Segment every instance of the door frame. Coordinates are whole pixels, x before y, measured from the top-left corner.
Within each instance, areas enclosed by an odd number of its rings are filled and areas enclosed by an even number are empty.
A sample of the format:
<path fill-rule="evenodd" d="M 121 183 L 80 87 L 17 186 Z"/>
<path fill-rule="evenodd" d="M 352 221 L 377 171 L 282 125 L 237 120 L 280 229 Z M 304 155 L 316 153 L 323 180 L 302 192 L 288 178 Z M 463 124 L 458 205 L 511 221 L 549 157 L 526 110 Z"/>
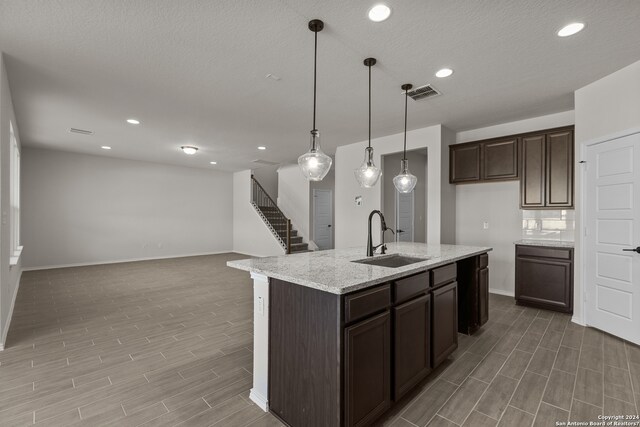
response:
<path fill-rule="evenodd" d="M 579 263 L 579 267 L 573 270 L 579 272 L 579 280 L 577 281 L 574 273 L 574 309 L 576 305 L 575 300 L 577 293 L 575 290 L 576 281 L 579 284 L 581 301 L 580 302 L 581 312 L 579 316 L 573 315 L 572 322 L 585 326 L 590 326 L 589 322 L 588 307 L 586 299 L 588 282 L 587 269 L 587 249 L 585 234 L 587 227 L 589 215 L 587 208 L 588 193 L 587 178 L 586 161 L 589 148 L 601 144 L 614 140 L 638 134 L 640 134 L 640 127 L 633 127 L 623 131 L 616 132 L 589 140 L 579 146 L 580 159 L 578 162 L 582 167 L 579 168 L 580 180 L 580 203 L 575 206 L 580 208 L 580 212 L 576 217 L 579 221 L 579 230 L 576 226 L 575 234 L 580 238 L 576 240 L 576 248 L 580 252 L 576 259 Z"/>
<path fill-rule="evenodd" d="M 396 242 L 399 242 L 400 233 L 398 233 L 399 225 L 399 204 L 400 192 L 395 190 L 395 222 L 394 226 L 396 231 Z M 411 194 L 411 231 L 412 233 L 411 238 L 411 242 L 414 242 L 415 236 L 415 193 L 413 189 L 409 194 Z"/>
<path fill-rule="evenodd" d="M 315 244 L 315 240 L 316 214 L 316 196 L 315 198 L 317 192 L 329 192 L 329 208 L 331 219 L 331 226 L 332 230 L 330 231 L 329 236 L 330 242 L 329 249 L 334 248 L 334 222 L 333 218 L 334 214 L 333 209 L 333 189 L 313 189 L 312 192 L 313 203 L 312 212 L 313 227 L 312 228 L 314 244 Z"/>

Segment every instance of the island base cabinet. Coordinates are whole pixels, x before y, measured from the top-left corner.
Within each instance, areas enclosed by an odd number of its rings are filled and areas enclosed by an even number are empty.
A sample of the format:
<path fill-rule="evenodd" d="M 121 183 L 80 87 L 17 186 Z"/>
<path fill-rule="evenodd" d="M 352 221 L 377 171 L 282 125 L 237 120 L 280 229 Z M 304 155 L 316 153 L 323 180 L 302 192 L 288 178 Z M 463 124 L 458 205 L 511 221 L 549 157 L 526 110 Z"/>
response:
<path fill-rule="evenodd" d="M 394 402 L 398 400 L 431 372 L 430 338 L 431 318 L 431 295 L 425 295 L 393 308 L 394 352 Z"/>
<path fill-rule="evenodd" d="M 485 324 L 488 320 L 489 314 L 489 271 L 486 266 L 478 271 L 478 304 L 479 308 L 478 312 L 479 318 L 479 324 L 481 325 Z"/>
<path fill-rule="evenodd" d="M 391 406 L 391 377 L 390 373 L 391 347 L 391 321 L 389 310 L 378 315 L 346 328 L 345 333 L 345 397 L 346 401 L 345 412 L 346 426 L 368 426 Z"/>
<path fill-rule="evenodd" d="M 456 349 L 458 344 L 458 331 L 457 306 L 458 302 L 457 293 L 457 282 L 454 282 L 436 289 L 432 293 L 433 302 L 432 327 L 432 366 L 436 367 Z"/>

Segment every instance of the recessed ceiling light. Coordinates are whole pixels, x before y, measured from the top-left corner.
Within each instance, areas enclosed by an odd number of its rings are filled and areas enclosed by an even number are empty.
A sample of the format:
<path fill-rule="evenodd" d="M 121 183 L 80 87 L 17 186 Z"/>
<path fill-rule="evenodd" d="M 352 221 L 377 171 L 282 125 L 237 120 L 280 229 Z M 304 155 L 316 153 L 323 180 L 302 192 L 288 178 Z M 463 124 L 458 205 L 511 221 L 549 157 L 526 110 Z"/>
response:
<path fill-rule="evenodd" d="M 210 164 L 215 165 L 218 163 L 215 161 L 211 161 Z"/>
<path fill-rule="evenodd" d="M 140 121 L 136 119 L 130 118 L 131 119 L 127 119 L 127 123 L 131 124 L 136 125 L 140 124 Z"/>
<path fill-rule="evenodd" d="M 451 76 L 453 74 L 453 70 L 448 68 L 443 68 L 436 72 L 436 77 L 441 78 L 443 78 Z"/>
<path fill-rule="evenodd" d="M 260 150 L 266 150 L 266 147 L 264 146 L 258 146 L 257 148 Z"/>
<path fill-rule="evenodd" d="M 382 4 L 379 4 L 374 6 L 369 10 L 368 15 L 369 19 L 374 22 L 381 22 L 385 20 L 389 17 L 391 13 L 391 9 L 386 5 Z"/>
<path fill-rule="evenodd" d="M 584 28 L 585 24 L 580 22 L 576 22 L 567 25 L 561 29 L 557 32 L 557 35 L 561 37 L 565 37 L 573 35 L 579 32 Z"/>
<path fill-rule="evenodd" d="M 107 150 L 111 150 L 111 147 L 109 146 L 101 146 L 102 149 Z"/>
<path fill-rule="evenodd" d="M 195 154 L 198 150 L 198 148 L 194 146 L 181 146 L 181 148 L 185 154 L 191 155 Z"/>

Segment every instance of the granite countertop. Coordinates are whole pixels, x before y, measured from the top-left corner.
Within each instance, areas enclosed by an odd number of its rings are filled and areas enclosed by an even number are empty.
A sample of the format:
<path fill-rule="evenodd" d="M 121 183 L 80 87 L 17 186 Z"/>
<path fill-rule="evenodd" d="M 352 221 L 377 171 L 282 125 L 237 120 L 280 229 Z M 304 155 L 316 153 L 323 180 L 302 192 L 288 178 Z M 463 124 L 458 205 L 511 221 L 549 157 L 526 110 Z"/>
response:
<path fill-rule="evenodd" d="M 397 243 L 387 243 L 387 255 L 396 253 L 417 258 L 430 258 L 424 261 L 397 268 L 391 268 L 350 262 L 367 258 L 365 247 L 320 251 L 287 255 L 231 261 L 227 262 L 227 266 L 282 280 L 335 294 L 343 294 L 373 286 L 388 281 L 490 251 L 493 248 L 456 245 L 431 245 L 416 243 L 399 242 Z M 376 255 L 377 258 L 385 255 Z"/>
<path fill-rule="evenodd" d="M 517 245 L 536 246 L 567 248 L 574 248 L 575 244 L 573 241 L 548 240 L 537 239 L 524 239 L 513 242 Z"/>

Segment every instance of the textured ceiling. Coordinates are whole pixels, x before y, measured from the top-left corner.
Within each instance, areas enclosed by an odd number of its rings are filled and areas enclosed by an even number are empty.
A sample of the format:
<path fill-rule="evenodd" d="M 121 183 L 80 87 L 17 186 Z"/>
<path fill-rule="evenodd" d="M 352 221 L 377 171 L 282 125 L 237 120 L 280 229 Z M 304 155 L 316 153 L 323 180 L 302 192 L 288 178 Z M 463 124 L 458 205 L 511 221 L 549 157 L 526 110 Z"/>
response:
<path fill-rule="evenodd" d="M 136 1 L 114 0 L 0 0 L 0 50 L 4 51 L 20 133 L 24 145 L 208 168 L 210 160 L 218 161 L 217 170 L 237 170 L 251 167 L 255 158 L 290 163 L 306 150 L 311 123 L 313 35 L 307 28 L 309 18 L 324 19 L 326 29 L 319 34 L 318 125 L 326 152 L 333 153 L 338 146 L 367 138 L 367 71 L 361 60 L 372 55 L 379 60 L 373 71 L 373 137 L 402 131 L 403 100 L 399 86 L 407 81 L 417 85 L 432 83 L 443 93 L 441 97 L 410 103 L 409 127 L 416 128 L 442 123 L 457 131 L 572 109 L 574 90 L 640 59 L 640 0 L 562 0 L 391 0 L 392 15 L 385 23 L 371 23 L 365 15 L 375 0 L 309 0 L 142 0 Z M 585 30 L 571 38 L 559 38 L 554 34 L 562 25 L 575 20 L 587 23 Z M 186 144 L 195 144 L 201 149 L 196 156 L 184 156 L 177 147 Z M 448 80 L 433 77 L 434 72 L 445 65 L 456 71 Z M 69 127 L 93 130 L 93 137 L 68 133 Z M 142 120 L 140 127 L 124 123 L 129 116 Z M 282 77 L 280 81 L 264 78 L 269 73 Z M 108 152 L 100 149 L 101 144 L 114 147 Z M 257 151 L 257 145 L 267 145 L 268 151 Z"/>

